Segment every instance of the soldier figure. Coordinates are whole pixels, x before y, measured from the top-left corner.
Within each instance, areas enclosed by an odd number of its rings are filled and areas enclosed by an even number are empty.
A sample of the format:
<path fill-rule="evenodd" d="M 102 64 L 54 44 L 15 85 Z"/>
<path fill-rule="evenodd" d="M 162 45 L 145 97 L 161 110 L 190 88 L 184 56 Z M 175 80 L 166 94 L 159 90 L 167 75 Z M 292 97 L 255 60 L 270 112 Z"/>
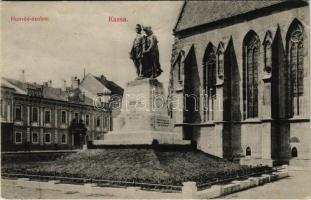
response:
<path fill-rule="evenodd" d="M 132 48 L 130 52 L 130 57 L 133 61 L 136 68 L 136 72 L 138 77 L 142 77 L 143 76 L 142 73 L 142 63 L 144 39 L 144 35 L 142 33 L 141 35 L 142 27 L 140 24 L 137 24 L 136 27 L 136 32 L 137 34 L 133 42 L 133 44 Z"/>

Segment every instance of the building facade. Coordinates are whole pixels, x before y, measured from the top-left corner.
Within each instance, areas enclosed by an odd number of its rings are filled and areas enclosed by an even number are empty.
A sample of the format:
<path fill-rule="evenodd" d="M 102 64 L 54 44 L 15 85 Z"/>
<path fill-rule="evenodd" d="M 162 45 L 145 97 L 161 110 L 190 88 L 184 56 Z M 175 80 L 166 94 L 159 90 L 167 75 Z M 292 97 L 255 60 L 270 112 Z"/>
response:
<path fill-rule="evenodd" d="M 1 141 L 2 151 L 27 150 L 46 150 L 69 149 L 79 148 L 88 141 L 90 142 L 95 139 L 103 138 L 105 133 L 112 129 L 112 112 L 108 102 L 103 102 L 102 106 L 93 106 L 96 99 L 87 97 L 80 87 L 82 83 L 76 77 L 72 79 L 72 83 L 70 87 L 58 88 L 51 87 L 51 82 L 47 82 L 42 85 L 35 84 L 7 78 L 2 78 L 1 85 Z M 86 128 L 86 134 L 82 136 L 82 142 L 79 135 L 73 133 L 71 129 L 75 124 L 74 123 L 81 125 Z M 108 96 L 112 92 L 108 90 Z"/>
<path fill-rule="evenodd" d="M 175 41 L 173 45 L 169 89 L 170 114 L 175 122 L 175 131 L 183 132 L 184 138 L 193 140 L 202 151 L 221 157 L 242 157 L 241 162 L 254 164 L 263 163 L 270 164 L 278 160 L 287 160 L 294 157 L 298 159 L 310 159 L 311 150 L 310 115 L 310 86 L 309 17 L 309 7 L 306 1 L 187 1 L 181 11 L 174 31 Z"/>

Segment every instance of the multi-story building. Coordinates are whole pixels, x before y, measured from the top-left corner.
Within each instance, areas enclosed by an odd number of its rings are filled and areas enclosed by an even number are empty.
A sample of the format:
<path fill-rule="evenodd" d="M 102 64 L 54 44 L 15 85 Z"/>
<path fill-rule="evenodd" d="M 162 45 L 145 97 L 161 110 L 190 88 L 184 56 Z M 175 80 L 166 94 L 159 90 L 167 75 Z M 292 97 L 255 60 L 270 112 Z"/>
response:
<path fill-rule="evenodd" d="M 221 157 L 244 156 L 243 161 L 247 162 L 272 164 L 274 160 L 303 159 L 310 159 L 311 150 L 310 113 L 310 87 L 309 14 L 309 6 L 307 1 L 275 1 L 186 1 L 180 13 L 174 32 L 175 40 L 172 53 L 169 93 L 171 116 L 175 122 L 175 130 L 183 133 L 185 138 L 196 142 L 198 148 L 208 153 Z"/>
<path fill-rule="evenodd" d="M 72 83 L 70 87 L 58 88 L 54 88 L 51 81 L 47 82 L 42 85 L 6 78 L 2 78 L 1 85 L 1 141 L 2 151 L 20 150 L 65 149 L 79 148 L 87 141 L 91 141 L 95 139 L 103 138 L 105 133 L 112 129 L 112 111 L 109 105 L 109 97 L 106 102 L 96 99 L 96 93 L 93 97 L 85 94 L 89 89 L 85 87 L 81 89 L 83 84 L 84 78 L 80 84 L 80 80 L 75 77 L 72 79 Z M 100 81 L 100 77 L 97 82 L 101 84 L 101 87 L 97 87 L 97 93 L 103 94 L 109 96 L 116 93 L 122 96 L 124 90 L 115 84 L 113 88 Z M 81 125 L 86 128 L 86 134 L 81 133 L 83 137 L 81 141 L 80 135 L 70 129 L 74 127 L 75 123 Z M 97 101 L 97 106 L 95 106 L 94 101 Z M 102 104 L 98 105 L 99 100 Z"/>

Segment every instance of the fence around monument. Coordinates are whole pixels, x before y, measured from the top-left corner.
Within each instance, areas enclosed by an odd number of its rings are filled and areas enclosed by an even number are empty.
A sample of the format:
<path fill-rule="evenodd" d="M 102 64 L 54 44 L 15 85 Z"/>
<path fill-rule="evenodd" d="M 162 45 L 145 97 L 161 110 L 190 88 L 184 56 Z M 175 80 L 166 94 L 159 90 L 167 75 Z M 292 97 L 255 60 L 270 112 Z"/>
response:
<path fill-rule="evenodd" d="M 100 187 L 140 187 L 146 189 L 166 190 L 171 191 L 180 191 L 182 187 L 182 186 L 171 185 L 159 184 L 148 183 L 124 181 L 107 180 L 103 179 L 78 178 L 72 177 L 52 176 L 42 175 L 38 175 L 19 173 L 1 173 L 2 177 L 13 178 L 27 178 L 40 181 L 45 181 L 58 180 L 62 182 L 60 183 L 77 184 L 95 183 Z"/>
<path fill-rule="evenodd" d="M 240 176 L 240 175 L 235 176 L 237 177 L 232 177 L 224 179 L 214 180 L 216 181 L 211 181 L 206 183 L 200 184 L 197 185 L 198 190 L 203 190 L 212 186 L 212 185 L 216 185 L 218 184 L 222 185 L 230 182 L 236 180 L 243 180 L 248 178 L 253 177 L 259 176 L 263 174 L 273 174 L 271 173 L 279 171 L 285 168 L 277 167 L 276 167 L 268 170 L 267 169 L 257 172 L 244 175 Z"/>
<path fill-rule="evenodd" d="M 100 179 L 82 178 L 72 177 L 44 175 L 33 174 L 29 174 L 24 170 L 17 170 L 14 172 L 2 172 L 6 169 L 2 169 L 1 177 L 10 178 L 28 178 L 33 180 L 44 181 L 58 180 L 62 183 L 74 184 L 78 184 L 95 183 L 101 187 L 141 187 L 142 189 L 157 190 L 175 191 L 176 192 L 181 191 L 183 186 L 181 185 L 171 185 L 161 184 L 147 183 L 131 181 L 122 181 L 110 180 Z M 214 181 L 208 181 L 205 183 L 197 185 L 198 190 L 203 190 L 217 184 L 222 185 L 230 182 L 236 180 L 241 180 L 246 179 L 250 177 L 259 176 L 263 174 L 270 174 L 278 171 L 283 169 L 281 168 L 273 168 L 267 169 L 262 170 L 252 173 L 244 175 L 235 175 L 237 176 L 222 179 L 218 179 Z"/>

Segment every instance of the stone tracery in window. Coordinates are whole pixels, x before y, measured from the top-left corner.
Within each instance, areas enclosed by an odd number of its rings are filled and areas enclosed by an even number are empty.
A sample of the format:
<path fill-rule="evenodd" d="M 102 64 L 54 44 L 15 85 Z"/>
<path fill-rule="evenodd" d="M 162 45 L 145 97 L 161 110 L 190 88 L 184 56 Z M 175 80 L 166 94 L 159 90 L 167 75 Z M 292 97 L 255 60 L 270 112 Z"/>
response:
<path fill-rule="evenodd" d="M 258 35 L 253 31 L 249 31 L 245 37 L 243 42 L 244 54 L 243 61 L 244 59 L 243 74 L 243 90 L 244 118 L 254 118 L 258 117 L 258 64 L 259 64 L 258 60 L 260 49 L 260 41 Z"/>

